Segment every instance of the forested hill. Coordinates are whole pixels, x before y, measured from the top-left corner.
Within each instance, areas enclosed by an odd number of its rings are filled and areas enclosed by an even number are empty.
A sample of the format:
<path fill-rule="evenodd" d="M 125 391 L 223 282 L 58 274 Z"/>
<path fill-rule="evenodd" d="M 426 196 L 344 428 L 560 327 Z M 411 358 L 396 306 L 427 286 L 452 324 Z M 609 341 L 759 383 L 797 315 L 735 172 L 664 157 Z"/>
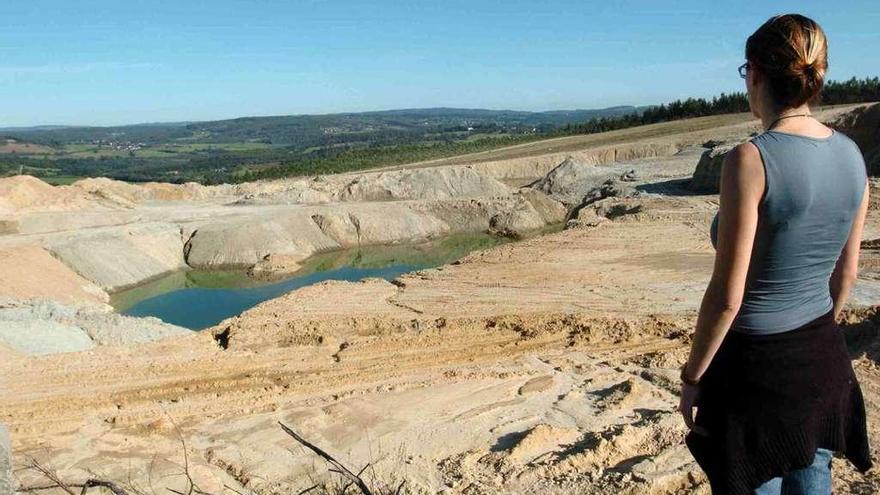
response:
<path fill-rule="evenodd" d="M 148 145 L 165 144 L 171 141 L 210 143 L 236 143 L 247 142 L 298 147 L 321 146 L 361 141 L 404 142 L 422 141 L 426 134 L 441 134 L 453 132 L 503 132 L 519 134 L 527 132 L 544 132 L 562 125 L 604 117 L 609 118 L 637 112 L 641 109 L 631 106 L 619 106 L 601 109 L 533 112 L 519 111 L 447 108 L 409 109 L 352 113 L 250 117 L 204 122 L 142 124 L 107 127 L 82 127 L 74 126 L 0 129 L 0 136 L 52 147 L 61 147 L 68 144 L 102 141 L 123 141 Z"/>

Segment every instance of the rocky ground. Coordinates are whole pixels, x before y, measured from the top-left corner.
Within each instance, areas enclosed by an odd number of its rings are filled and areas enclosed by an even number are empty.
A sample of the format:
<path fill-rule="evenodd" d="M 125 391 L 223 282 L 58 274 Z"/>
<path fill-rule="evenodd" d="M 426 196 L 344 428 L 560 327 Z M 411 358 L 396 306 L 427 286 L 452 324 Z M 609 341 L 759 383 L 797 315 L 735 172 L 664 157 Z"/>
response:
<path fill-rule="evenodd" d="M 323 479 L 335 479 L 322 461 L 280 430 L 282 422 L 339 459 L 373 483 L 404 487 L 409 493 L 544 493 L 643 494 L 709 493 L 707 483 L 684 445 L 685 426 L 677 412 L 678 368 L 685 361 L 699 303 L 711 272 L 714 255 L 708 234 L 718 195 L 692 190 L 690 179 L 707 148 L 747 138 L 758 125 L 743 116 L 719 126 L 660 126 L 579 149 L 476 158 L 468 164 L 430 164 L 409 169 L 220 187 L 150 185 L 137 187 L 96 179 L 43 194 L 44 186 L 26 178 L 6 187 L 6 234 L 0 237 L 0 322 L 18 322 L 0 335 L 0 421 L 9 427 L 16 466 L 26 468 L 35 461 L 73 482 L 92 476 L 111 478 L 146 493 L 164 488 L 187 489 L 189 477 L 205 492 L 295 493 Z M 489 230 L 510 236 L 560 220 L 568 229 L 475 253 L 449 265 L 408 274 L 393 281 L 329 282 L 297 290 L 198 334 L 114 315 L 106 306 L 106 293 L 183 266 L 271 266 L 280 259 L 294 265 L 316 251 L 364 243 L 379 244 L 439 236 L 447 232 Z M 871 240 L 880 238 L 880 209 L 874 201 L 865 233 L 861 276 L 842 324 L 866 400 L 875 459 L 880 445 L 880 318 L 877 314 L 880 257 Z M 834 460 L 835 493 L 877 493 L 880 489 L 876 468 L 861 475 L 840 458 Z M 20 469 L 16 475 L 24 486 L 46 483 L 33 469 Z M 79 338 L 81 351 L 32 354 Z M 826 110 L 822 118 L 837 122 L 853 107 Z"/>

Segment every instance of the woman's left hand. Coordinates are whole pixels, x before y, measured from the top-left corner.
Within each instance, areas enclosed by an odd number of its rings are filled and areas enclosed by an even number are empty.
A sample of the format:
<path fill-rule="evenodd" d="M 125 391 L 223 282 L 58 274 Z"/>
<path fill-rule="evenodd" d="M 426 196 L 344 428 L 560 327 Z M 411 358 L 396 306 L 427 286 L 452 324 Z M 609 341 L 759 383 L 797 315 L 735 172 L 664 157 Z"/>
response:
<path fill-rule="evenodd" d="M 700 390 L 700 385 L 691 385 L 686 383 L 682 383 L 680 398 L 679 410 L 683 416 L 686 424 L 691 431 L 703 435 L 708 435 L 708 431 L 704 427 L 694 424 L 694 414 L 693 410 L 696 405 Z"/>

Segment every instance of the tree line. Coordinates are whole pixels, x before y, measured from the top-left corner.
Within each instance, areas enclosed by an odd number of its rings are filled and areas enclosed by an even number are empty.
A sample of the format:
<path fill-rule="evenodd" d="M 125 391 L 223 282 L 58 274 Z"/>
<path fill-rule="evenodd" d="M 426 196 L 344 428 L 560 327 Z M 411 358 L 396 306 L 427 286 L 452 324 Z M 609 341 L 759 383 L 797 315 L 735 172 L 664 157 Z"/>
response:
<path fill-rule="evenodd" d="M 688 98 L 684 100 L 676 100 L 670 103 L 649 107 L 639 112 L 616 117 L 592 119 L 582 123 L 569 124 L 561 127 L 557 133 L 563 135 L 596 133 L 649 124 L 707 116 L 734 113 L 749 112 L 748 95 L 742 91 L 728 94 L 722 93 L 709 100 L 702 98 Z M 824 87 L 819 100 L 820 104 L 829 105 L 880 101 L 880 77 L 859 79 L 854 77 L 845 81 L 828 81 Z"/>

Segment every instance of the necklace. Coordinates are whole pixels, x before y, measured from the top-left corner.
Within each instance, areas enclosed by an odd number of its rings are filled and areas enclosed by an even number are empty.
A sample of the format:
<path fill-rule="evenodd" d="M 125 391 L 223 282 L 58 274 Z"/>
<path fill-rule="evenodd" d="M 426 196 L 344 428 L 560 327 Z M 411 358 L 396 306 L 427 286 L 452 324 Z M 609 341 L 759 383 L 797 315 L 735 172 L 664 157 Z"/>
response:
<path fill-rule="evenodd" d="M 786 118 L 799 117 L 809 117 L 813 116 L 809 113 L 804 113 L 802 114 L 797 114 L 782 116 L 776 119 L 768 126 L 767 130 L 772 130 L 776 123 L 777 123 L 781 120 Z"/>

